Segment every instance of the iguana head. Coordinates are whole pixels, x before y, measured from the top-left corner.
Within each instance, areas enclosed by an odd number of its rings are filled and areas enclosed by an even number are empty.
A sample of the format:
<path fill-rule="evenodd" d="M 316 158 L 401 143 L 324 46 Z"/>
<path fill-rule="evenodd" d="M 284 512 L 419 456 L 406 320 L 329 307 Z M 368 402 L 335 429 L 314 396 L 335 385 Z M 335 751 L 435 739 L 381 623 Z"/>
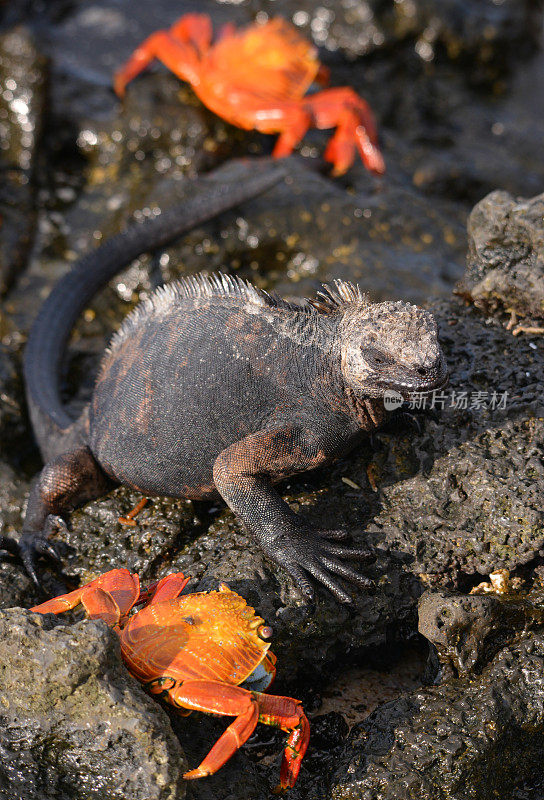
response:
<path fill-rule="evenodd" d="M 342 370 L 347 386 L 357 393 L 370 397 L 381 397 L 386 390 L 395 390 L 405 398 L 412 393 L 422 393 L 440 389 L 447 381 L 447 367 L 437 336 L 437 326 L 433 315 L 420 307 L 402 302 L 384 302 L 373 304 L 362 303 L 346 311 L 341 326 L 341 356 Z"/>
<path fill-rule="evenodd" d="M 375 398 L 382 397 L 387 390 L 398 391 L 405 399 L 412 393 L 424 393 L 439 389 L 446 384 L 448 375 L 445 359 L 439 343 L 436 321 L 431 313 L 417 306 L 402 302 L 385 302 L 372 304 L 356 285 L 342 281 L 335 281 L 333 285 L 325 285 L 311 304 L 322 313 L 337 315 L 340 339 L 341 367 L 346 386 L 357 395 Z"/>

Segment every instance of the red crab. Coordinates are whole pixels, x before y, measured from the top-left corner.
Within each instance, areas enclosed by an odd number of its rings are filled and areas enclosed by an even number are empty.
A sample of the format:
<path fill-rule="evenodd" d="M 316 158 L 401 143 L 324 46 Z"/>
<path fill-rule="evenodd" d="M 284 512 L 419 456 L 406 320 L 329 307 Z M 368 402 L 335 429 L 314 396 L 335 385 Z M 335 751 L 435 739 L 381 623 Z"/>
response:
<path fill-rule="evenodd" d="M 182 573 L 174 573 L 141 590 L 138 576 L 125 569 L 116 569 L 106 573 L 77 590 L 45 602 L 30 610 L 41 613 L 61 613 L 82 604 L 90 618 L 101 618 L 116 631 L 120 640 L 122 657 L 128 669 L 150 693 L 158 695 L 184 715 L 196 710 L 235 718 L 199 766 L 183 775 L 187 780 L 214 774 L 253 733 L 258 721 L 281 728 L 289 733 L 281 766 L 279 790 L 293 787 L 309 740 L 309 723 L 298 700 L 260 693 L 274 680 L 276 658 L 269 650 L 270 644 L 264 641 L 272 632 L 243 598 L 221 583 L 219 591 L 178 596 L 188 582 Z M 128 616 L 135 605 L 145 605 L 142 609 Z"/>
<path fill-rule="evenodd" d="M 385 171 L 384 161 L 378 148 L 375 120 L 368 105 L 352 88 L 340 87 L 305 95 L 313 82 L 327 84 L 328 72 L 319 63 L 316 49 L 299 34 L 294 27 L 279 17 L 238 31 L 232 24 L 224 25 L 213 45 L 211 19 L 205 14 L 185 14 L 167 31 L 156 31 L 138 47 L 124 66 L 117 71 L 114 78 L 114 89 L 121 98 L 124 94 L 126 85 L 154 59 L 159 59 L 181 79 L 190 83 L 196 94 L 207 107 L 230 123 L 246 130 L 255 129 L 264 133 L 280 133 L 273 152 L 274 157 L 288 156 L 310 127 L 322 129 L 337 128 L 325 151 L 325 159 L 333 163 L 333 174 L 342 175 L 352 165 L 357 149 L 366 167 L 377 174 Z"/>

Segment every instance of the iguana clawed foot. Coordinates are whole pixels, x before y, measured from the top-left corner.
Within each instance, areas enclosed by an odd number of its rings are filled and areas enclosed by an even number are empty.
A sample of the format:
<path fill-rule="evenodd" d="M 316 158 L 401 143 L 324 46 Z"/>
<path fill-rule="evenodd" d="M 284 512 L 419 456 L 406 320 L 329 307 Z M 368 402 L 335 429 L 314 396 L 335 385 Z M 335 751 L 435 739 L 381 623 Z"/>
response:
<path fill-rule="evenodd" d="M 21 561 L 27 574 L 40 592 L 44 591 L 38 572 L 38 559 L 45 556 L 59 572 L 62 568 L 62 561 L 55 543 L 49 540 L 49 536 L 52 532 L 67 531 L 66 524 L 62 518 L 54 515 L 49 515 L 46 520 L 42 531 L 34 533 L 23 533 L 18 540 L 4 536 L 0 537 L 0 548 Z"/>
<path fill-rule="evenodd" d="M 309 576 L 329 590 L 340 602 L 349 604 L 353 602 L 352 597 L 346 592 L 337 576 L 364 589 L 372 587 L 372 581 L 344 563 L 343 560 L 366 561 L 375 559 L 372 551 L 366 546 L 335 543 L 349 539 L 349 534 L 342 530 L 316 530 L 309 528 L 299 528 L 295 533 L 291 532 L 289 536 L 282 534 L 275 538 L 270 548 L 264 547 L 266 553 L 289 573 L 305 597 L 310 601 L 314 601 L 314 588 Z"/>

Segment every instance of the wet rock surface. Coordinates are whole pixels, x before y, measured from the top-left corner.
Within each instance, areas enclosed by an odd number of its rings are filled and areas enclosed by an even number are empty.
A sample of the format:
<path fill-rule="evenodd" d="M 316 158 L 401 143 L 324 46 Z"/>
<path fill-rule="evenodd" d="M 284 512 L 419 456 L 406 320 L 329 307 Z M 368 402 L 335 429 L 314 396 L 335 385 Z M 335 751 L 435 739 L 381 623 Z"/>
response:
<path fill-rule="evenodd" d="M 21 465 L 21 459 L 26 448 L 27 451 L 31 448 L 25 404 L 23 400 L 23 391 L 20 364 L 12 349 L 8 346 L 0 344 L 0 385 L 1 389 L 0 418 L 0 455 L 9 462 Z"/>
<path fill-rule="evenodd" d="M 447 677 L 465 676 L 471 673 L 479 674 L 484 666 L 492 661 L 495 654 L 513 639 L 526 634 L 531 628 L 544 626 L 544 609 L 542 605 L 542 587 L 538 586 L 529 595 L 521 593 L 503 596 L 495 594 L 480 595 L 474 594 L 464 595 L 457 592 L 440 592 L 426 591 L 419 600 L 419 631 L 436 649 L 440 668 L 437 682 Z"/>
<path fill-rule="evenodd" d="M 500 310 L 511 313 L 513 324 L 516 317 L 527 318 L 536 325 L 544 320 L 544 233 L 542 223 L 544 212 L 544 194 L 530 199 L 516 198 L 497 190 L 482 200 L 471 212 L 468 225 L 469 243 L 468 266 L 460 288 L 478 307 L 488 311 Z"/>
<path fill-rule="evenodd" d="M 94 798 L 121 798 L 139 800 L 177 800 L 184 796 L 183 772 L 186 767 L 180 744 L 169 727 L 167 716 L 128 673 L 121 660 L 117 637 L 101 622 L 86 621 L 66 626 L 50 615 L 44 616 L 18 609 L 0 611 L 1 650 L 0 693 L 1 735 L 0 794 L 5 797 L 22 797 L 34 800 L 90 800 Z"/>
<path fill-rule="evenodd" d="M 330 794 L 334 800 L 384 800 L 388 798 L 422 798 L 436 800 L 477 798 L 483 800 L 501 795 L 510 796 L 525 783 L 538 780 L 544 744 L 544 692 L 542 666 L 544 643 L 542 636 L 535 634 L 510 647 L 504 648 L 478 678 L 466 679 L 427 689 L 381 707 L 363 723 L 353 729 Z"/>
<path fill-rule="evenodd" d="M 21 25 L 0 34 L 0 210 L 0 297 L 4 294 L 24 267 L 32 244 L 37 217 L 35 176 L 39 143 L 43 128 L 46 97 L 46 60 L 37 47 L 29 30 Z"/>
<path fill-rule="evenodd" d="M 520 799 L 538 787 L 535 765 L 542 761 L 542 681 L 540 624 L 522 601 L 462 594 L 500 565 L 529 578 L 543 560 L 543 339 L 536 335 L 513 336 L 502 323 L 448 295 L 465 270 L 466 218 L 475 202 L 500 187 L 474 210 L 469 226 L 469 279 L 473 288 L 493 274 L 497 260 L 515 267 L 502 275 L 498 305 L 533 314 L 542 275 L 538 200 L 516 200 L 542 192 L 544 119 L 536 99 L 544 88 L 544 57 L 534 51 L 540 34 L 540 6 L 529 2 L 386 2 L 317 4 L 276 0 L 273 9 L 313 37 L 336 85 L 353 85 L 376 109 L 388 171 L 384 178 L 371 177 L 358 161 L 343 179 L 332 181 L 321 160 L 330 132 L 310 131 L 289 166 L 289 179 L 263 196 L 195 230 L 153 258 L 144 255 L 98 297 L 77 328 L 67 365 L 65 397 L 75 415 L 89 396 L 100 352 L 125 314 L 160 282 L 203 269 L 232 271 L 289 297 L 313 294 L 323 279 L 358 280 L 374 299 L 397 297 L 433 306 L 452 376 L 446 395 L 420 432 L 407 423 L 379 435 L 336 465 L 283 483 L 281 492 L 294 509 L 322 527 L 344 527 L 375 548 L 376 559 L 362 568 L 375 582 L 348 610 L 321 593 L 314 609 L 303 604 L 284 573 L 262 558 L 228 509 L 210 504 L 153 499 L 130 529 L 117 522 L 141 497 L 124 488 L 73 513 L 61 546 L 70 587 L 116 566 L 127 566 L 149 581 L 177 569 L 193 577 L 189 589 L 210 589 L 225 581 L 248 600 L 273 628 L 279 675 L 273 691 L 301 698 L 310 717 L 314 737 L 292 798 L 334 798 L 488 798 L 493 790 Z M 31 478 L 40 465 L 25 416 L 20 364 L 24 342 L 39 303 L 77 257 L 123 227 L 134 216 L 148 215 L 191 192 L 190 177 L 224 164 L 224 180 L 235 180 L 231 157 L 270 154 L 275 138 L 237 130 L 203 108 L 191 91 L 161 66 L 138 78 L 121 104 L 111 92 L 111 73 L 143 38 L 188 11 L 210 12 L 216 27 L 232 19 L 242 25 L 272 9 L 261 2 L 200 2 L 54 2 L 8 4 L 0 47 L 0 65 L 9 63 L 9 37 L 17 37 L 26 55 L 16 82 L 29 80 L 29 141 L 17 116 L 0 117 L 11 145 L 0 154 L 13 188 L 2 210 L 0 249 L 11 285 L 0 314 L 0 533 L 18 535 Z M 94 724 L 75 740 L 63 724 L 59 700 L 54 731 L 44 713 L 25 740 L 54 742 L 28 755 L 53 777 L 83 775 L 76 796 L 86 797 L 90 774 L 103 794 L 114 769 L 108 757 L 132 764 L 152 797 L 261 800 L 277 782 L 283 737 L 264 725 L 215 777 L 184 785 L 178 738 L 191 766 L 197 765 L 226 725 L 201 714 L 183 720 L 162 712 L 121 669 L 113 636 L 97 624 L 65 627 L 20 616 L 11 648 L 21 647 L 38 675 L 46 637 L 77 639 L 70 670 L 90 688 L 100 679 L 104 714 L 134 715 L 140 751 L 127 755 L 128 740 L 116 740 L 100 762 Z M 440 651 L 443 683 L 381 706 L 349 735 L 342 713 L 320 711 L 320 693 L 350 666 L 370 663 L 387 670 L 417 633 L 417 600 L 427 586 L 424 633 Z M 0 606 L 29 605 L 39 600 L 17 564 L 0 562 Z M 42 704 L 49 702 L 47 685 L 34 679 L 31 695 Z M 31 674 L 11 654 L 12 681 Z M 58 578 L 45 566 L 48 591 L 63 591 Z M 23 700 L 13 713 L 21 726 L 28 719 Z M 84 754 L 65 765 L 63 752 Z M 43 104 L 46 69 L 50 77 L 45 110 Z M 438 627 L 444 607 L 452 617 Z M 160 727 L 154 752 L 149 738 Z"/>
<path fill-rule="evenodd" d="M 544 738 L 544 674 L 542 668 L 544 645 L 542 634 L 542 585 L 537 581 L 529 594 L 502 598 L 471 596 L 426 592 L 419 602 L 419 629 L 437 648 L 442 666 L 451 666 L 453 653 L 458 676 L 435 686 L 415 692 L 383 706 L 352 729 L 329 795 L 335 799 L 385 800 L 389 798 L 428 798 L 434 800 L 486 800 L 497 796 L 518 797 L 528 787 L 538 785 Z M 528 633 L 529 626 L 538 629 Z"/>

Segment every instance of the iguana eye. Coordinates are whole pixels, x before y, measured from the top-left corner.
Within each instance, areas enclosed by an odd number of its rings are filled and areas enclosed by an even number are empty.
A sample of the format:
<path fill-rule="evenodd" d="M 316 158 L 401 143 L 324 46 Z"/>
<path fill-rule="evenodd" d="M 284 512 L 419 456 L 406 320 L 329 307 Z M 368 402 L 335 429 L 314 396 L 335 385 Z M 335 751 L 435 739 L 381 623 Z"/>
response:
<path fill-rule="evenodd" d="M 394 363 L 394 359 L 388 354 L 381 351 L 374 347 L 361 347 L 361 353 L 366 362 L 371 366 L 376 367 L 383 367 Z"/>

